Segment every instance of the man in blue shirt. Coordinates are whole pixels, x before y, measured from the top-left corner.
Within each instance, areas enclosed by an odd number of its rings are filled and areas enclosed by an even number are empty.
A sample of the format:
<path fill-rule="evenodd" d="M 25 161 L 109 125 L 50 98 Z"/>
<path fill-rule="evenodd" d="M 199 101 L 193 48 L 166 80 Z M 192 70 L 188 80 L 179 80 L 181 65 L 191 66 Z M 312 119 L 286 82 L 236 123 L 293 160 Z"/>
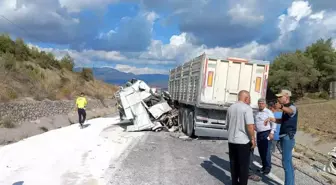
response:
<path fill-rule="evenodd" d="M 280 128 L 281 124 L 279 124 L 273 123 L 276 124 L 276 130 L 274 134 L 274 136 L 272 142 L 272 153 L 275 153 L 275 150 L 277 147 L 278 151 L 282 152 L 281 151 L 280 144 L 280 140 L 279 136 Z M 270 102 L 268 105 L 268 108 L 273 112 L 275 119 L 280 120 L 282 116 L 282 112 L 277 110 L 275 106 L 275 103 L 274 102 Z"/>

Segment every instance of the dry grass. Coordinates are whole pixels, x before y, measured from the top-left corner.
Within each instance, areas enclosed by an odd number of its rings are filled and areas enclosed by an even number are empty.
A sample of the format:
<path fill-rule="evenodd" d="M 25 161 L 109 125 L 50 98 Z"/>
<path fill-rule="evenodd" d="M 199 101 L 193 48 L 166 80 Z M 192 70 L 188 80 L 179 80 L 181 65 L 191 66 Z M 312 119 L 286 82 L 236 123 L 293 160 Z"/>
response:
<path fill-rule="evenodd" d="M 331 100 L 329 101 L 324 101 L 305 103 L 298 104 L 299 116 L 299 129 L 309 133 L 313 134 L 313 136 L 317 136 L 320 138 L 320 142 L 335 141 L 336 139 L 336 100 Z"/>
<path fill-rule="evenodd" d="M 2 117 L 4 118 L 0 118 L 0 127 L 7 128 L 15 128 L 16 126 L 13 121 L 9 118 L 7 117 Z"/>
<path fill-rule="evenodd" d="M 0 102 L 7 102 L 18 98 L 27 97 L 32 97 L 37 100 L 49 99 L 52 100 L 73 99 L 82 92 L 91 97 L 102 99 L 113 96 L 117 89 L 117 87 L 97 80 L 91 81 L 86 81 L 77 73 L 65 70 L 51 69 L 44 69 L 32 62 L 25 62 L 23 63 L 17 64 L 15 71 L 5 71 L 0 65 L 0 78 L 4 80 L 0 80 Z"/>

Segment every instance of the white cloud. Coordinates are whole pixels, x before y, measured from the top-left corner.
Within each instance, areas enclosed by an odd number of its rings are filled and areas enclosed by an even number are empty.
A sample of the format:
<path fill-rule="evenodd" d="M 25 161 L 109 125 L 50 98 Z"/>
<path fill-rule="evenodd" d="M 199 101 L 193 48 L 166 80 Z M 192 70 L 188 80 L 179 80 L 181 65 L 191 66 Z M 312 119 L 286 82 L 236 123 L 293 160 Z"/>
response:
<path fill-rule="evenodd" d="M 120 52 L 116 51 L 112 51 L 106 52 L 108 51 L 87 50 L 79 51 L 67 49 L 46 48 L 44 48 L 40 47 L 29 43 L 28 46 L 31 47 L 35 47 L 39 49 L 40 51 L 42 50 L 44 51 L 53 53 L 57 59 L 61 59 L 64 55 L 68 54 L 74 59 L 76 64 L 79 65 L 84 65 L 93 63 L 94 60 L 115 61 L 122 61 L 127 59 L 127 57 L 123 56 Z"/>
<path fill-rule="evenodd" d="M 107 5 L 111 3 L 116 3 L 120 1 L 118 0 L 80 0 L 59 0 L 60 4 L 64 7 L 65 7 L 71 12 L 79 12 L 83 9 L 98 9 L 107 7 Z"/>
<path fill-rule="evenodd" d="M 151 11 L 140 11 L 136 16 L 130 17 L 122 17 L 117 27 L 114 28 L 104 33 L 99 33 L 93 38 L 88 38 L 81 43 L 72 45 L 73 47 L 77 49 L 81 48 L 82 49 L 88 48 L 96 50 L 106 50 L 104 51 L 116 50 L 124 52 L 136 52 L 145 50 L 150 43 L 152 36 L 153 27 L 154 23 L 159 17 L 155 12 Z"/>
<path fill-rule="evenodd" d="M 152 11 L 151 12 L 147 12 L 145 13 L 146 17 L 149 22 L 154 23 L 154 21 L 156 21 L 159 17 L 159 15 Z"/>
<path fill-rule="evenodd" d="M 324 17 L 325 11 L 320 11 L 320 12 L 313 14 L 312 14 L 308 17 L 313 20 L 322 20 Z"/>
<path fill-rule="evenodd" d="M 69 14 L 66 8 L 61 6 L 58 0 L 40 0 L 36 1 L 28 0 L 0 0 L 0 13 L 6 18 L 0 17 L 0 32 L 4 32 L 9 33 L 14 36 L 19 36 L 34 42 L 41 42 L 63 44 L 67 44 L 78 41 L 87 37 L 91 36 L 95 27 L 94 22 L 84 19 L 79 19 Z M 82 28 L 86 24 L 91 24 L 91 27 Z M 81 35 L 77 33 L 81 31 Z"/>
<path fill-rule="evenodd" d="M 254 11 L 253 7 L 252 9 L 251 7 L 251 3 L 252 5 L 253 1 L 248 1 L 245 3 L 241 3 L 243 4 L 238 3 L 233 6 L 228 12 L 228 13 L 231 17 L 231 22 L 235 24 L 248 25 L 253 26 L 260 23 L 264 21 L 264 16 L 262 15 L 258 15 L 258 12 Z"/>
<path fill-rule="evenodd" d="M 168 72 L 168 70 L 157 69 L 153 68 L 144 67 L 142 68 L 138 68 L 134 66 L 127 65 L 121 64 L 117 64 L 114 68 L 120 71 L 128 73 L 139 74 L 167 74 Z"/>
<path fill-rule="evenodd" d="M 291 6 L 291 7 L 288 8 L 287 13 L 288 11 L 287 15 L 283 14 L 280 16 L 279 17 L 280 21 L 279 26 L 281 35 L 283 35 L 289 32 L 296 30 L 299 25 L 300 20 L 309 16 L 310 14 L 311 16 L 312 11 L 311 7 L 307 1 L 294 1 Z M 315 18 L 318 16 L 316 15 L 315 15 L 311 18 Z"/>
<path fill-rule="evenodd" d="M 156 68 L 151 65 L 171 66 L 188 61 L 190 59 L 200 55 L 204 52 L 208 54 L 223 58 L 228 57 L 239 57 L 251 59 L 271 59 L 281 51 L 292 51 L 296 49 L 301 49 L 321 38 L 325 39 L 329 37 L 336 38 L 336 11 L 324 10 L 312 11 L 314 6 L 305 1 L 293 1 L 287 8 L 286 13 L 276 17 L 271 23 L 278 23 L 277 28 L 280 33 L 275 36 L 279 37 L 269 42 L 259 42 L 255 39 L 237 47 L 210 47 L 201 43 L 196 43 L 194 34 L 190 31 L 183 32 L 170 37 L 169 43 L 165 44 L 160 40 L 149 40 L 152 38 L 153 25 L 160 16 L 155 11 L 141 12 L 135 17 L 125 17 L 121 20 L 121 24 L 107 32 L 95 35 L 97 40 L 91 43 L 85 43 L 95 49 L 84 49 L 80 51 L 65 49 L 41 48 L 44 50 L 52 52 L 59 57 L 61 57 L 68 52 L 75 60 L 77 65 L 81 66 L 86 65 L 92 66 L 95 61 L 102 61 L 111 62 L 111 66 L 117 63 L 116 69 L 139 74 L 150 73 L 164 73 L 168 71 Z M 234 24 L 246 24 L 245 26 L 258 24 L 267 20 L 268 18 L 255 10 L 260 5 L 260 1 L 252 0 L 242 0 L 235 4 L 228 10 Z M 208 27 L 207 22 L 204 22 L 206 29 L 217 29 L 220 34 L 225 34 L 236 39 L 231 39 L 234 41 L 244 36 L 242 32 L 236 32 L 225 27 Z M 57 14 L 53 13 L 53 19 L 58 20 L 63 20 L 62 25 L 73 25 L 78 24 L 78 20 L 72 18 L 66 14 Z M 87 6 L 88 1 L 83 1 L 83 4 L 71 5 L 70 1 L 61 1 L 62 6 L 72 7 L 72 11 Z M 138 49 L 129 50 L 129 45 L 124 44 L 144 43 L 150 41 L 148 44 L 141 45 L 141 48 L 148 48 L 145 51 Z M 1 2 L 12 11 L 16 8 L 16 4 L 9 0 Z M 30 13 L 33 6 L 28 4 L 24 4 L 17 9 L 24 13 L 28 8 Z M 208 22 L 214 22 L 222 20 L 217 17 L 212 19 L 204 15 Z M 213 35 L 207 32 L 209 38 L 221 40 L 220 36 Z M 132 64 L 146 64 L 149 66 L 139 68 L 132 66 Z M 203 31 L 197 24 L 191 25 L 190 29 L 197 29 Z M 121 47 L 116 47 L 110 43 L 121 43 Z M 100 40 L 113 41 L 108 43 L 104 42 L 99 43 Z M 266 27 L 251 31 L 258 31 L 267 29 Z M 100 0 L 99 2 L 103 3 L 111 0 Z M 138 29 L 146 27 L 145 31 Z M 66 31 L 72 33 L 65 27 Z M 205 5 L 210 2 L 204 2 Z M 193 22 L 191 18 L 189 22 Z M 94 48 L 93 44 L 97 44 Z M 139 34 L 133 34 L 139 32 Z"/>
<path fill-rule="evenodd" d="M 282 14 L 284 15 L 279 16 L 280 23 L 279 21 L 280 36 L 276 42 L 272 43 L 272 49 L 276 51 L 277 50 L 288 50 L 303 49 L 307 46 L 319 39 L 323 39 L 334 38 L 336 35 L 336 11 L 326 11 L 312 12 L 312 6 L 306 1 L 294 1 L 287 11 L 288 15 Z"/>
<path fill-rule="evenodd" d="M 158 40 L 152 40 L 147 52 L 143 52 L 139 57 L 143 59 L 153 59 L 160 60 L 164 59 L 169 60 L 175 60 L 179 63 L 182 63 L 205 52 L 210 55 L 214 55 L 220 57 L 239 57 L 251 59 L 257 59 L 261 60 L 266 59 L 270 59 L 282 51 L 295 51 L 295 49 L 303 49 L 310 44 L 321 38 L 336 37 L 336 12 L 327 12 L 325 11 L 313 12 L 310 4 L 306 1 L 294 1 L 287 10 L 287 14 L 283 14 L 278 17 L 279 21 L 278 27 L 280 31 L 280 36 L 273 42 L 266 44 L 261 44 L 256 41 L 253 41 L 242 46 L 234 48 L 228 47 L 218 47 L 210 48 L 205 45 L 196 45 L 191 42 L 189 33 L 182 33 L 179 35 L 173 35 L 170 39 L 170 43 L 164 44 Z"/>
<path fill-rule="evenodd" d="M 308 1 L 294 1 L 291 6 L 288 10 L 288 14 L 289 16 L 294 18 L 295 20 L 300 21 L 301 19 L 306 17 L 310 15 L 312 12 L 311 6 L 310 6 Z"/>
<path fill-rule="evenodd" d="M 238 48 L 227 48 L 221 47 L 209 48 L 204 45 L 198 46 L 200 45 L 194 45 L 188 41 L 188 34 L 184 33 L 179 34 L 181 35 L 173 35 L 170 40 L 170 43 L 165 45 L 160 41 L 156 40 L 153 40 L 150 47 L 149 46 L 148 51 L 141 54 L 139 58 L 146 59 L 154 59 L 161 60 L 159 59 L 172 60 L 176 60 L 176 63 L 181 63 L 185 62 L 190 59 L 200 55 L 204 52 L 210 55 L 220 57 L 241 57 L 251 59 L 261 59 L 269 52 L 269 48 L 265 45 L 261 45 L 254 41 L 248 44 Z"/>

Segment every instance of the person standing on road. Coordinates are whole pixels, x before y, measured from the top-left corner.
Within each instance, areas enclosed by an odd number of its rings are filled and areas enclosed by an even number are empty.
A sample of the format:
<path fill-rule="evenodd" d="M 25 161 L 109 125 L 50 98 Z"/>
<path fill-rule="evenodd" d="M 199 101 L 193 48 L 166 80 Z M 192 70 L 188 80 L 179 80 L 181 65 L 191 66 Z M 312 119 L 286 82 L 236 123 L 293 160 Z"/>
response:
<path fill-rule="evenodd" d="M 276 124 L 276 133 L 275 131 L 274 136 L 272 142 L 272 153 L 275 153 L 276 151 L 276 147 L 278 150 L 278 152 L 281 152 L 280 141 L 279 135 L 280 129 L 280 124 L 277 124 L 276 122 L 273 124 Z M 270 102 L 268 106 L 268 107 L 273 113 L 276 120 L 279 119 L 281 119 L 282 113 L 283 112 L 278 111 L 275 106 L 275 103 L 274 102 Z"/>
<path fill-rule="evenodd" d="M 249 172 L 249 165 L 250 159 L 251 149 L 255 148 L 256 144 L 254 132 L 254 126 L 253 109 L 249 106 L 250 100 L 250 96 L 249 91 L 243 90 L 238 93 L 238 101 L 229 107 L 226 118 L 226 123 L 228 127 L 228 137 L 229 153 L 230 165 L 231 173 L 232 185 L 247 185 Z"/>
<path fill-rule="evenodd" d="M 275 120 L 273 112 L 266 107 L 266 101 L 263 97 L 258 100 L 258 107 L 259 107 L 258 111 L 254 114 L 255 120 L 255 125 L 257 133 L 257 144 L 259 153 L 262 163 L 262 167 L 261 172 L 264 174 L 269 174 L 271 170 L 271 151 L 272 141 L 274 137 L 274 133 L 276 132 L 276 127 Z"/>
<path fill-rule="evenodd" d="M 281 120 L 278 122 L 281 124 L 280 129 L 280 143 L 282 151 L 282 164 L 284 169 L 285 175 L 285 185 L 294 185 L 295 183 L 295 177 L 293 164 L 292 159 L 292 152 L 295 145 L 295 136 L 297 129 L 298 115 L 298 111 L 295 105 L 290 102 L 290 98 L 292 95 L 290 91 L 284 89 L 278 94 L 275 95 L 278 97 L 278 103 L 276 104 L 276 108 L 282 110 L 283 112 Z"/>
<path fill-rule="evenodd" d="M 80 126 L 83 127 L 84 121 L 85 123 L 86 115 L 86 110 L 85 110 L 87 103 L 87 101 L 85 97 L 83 91 L 77 99 L 76 98 L 76 103 L 79 119 Z"/>

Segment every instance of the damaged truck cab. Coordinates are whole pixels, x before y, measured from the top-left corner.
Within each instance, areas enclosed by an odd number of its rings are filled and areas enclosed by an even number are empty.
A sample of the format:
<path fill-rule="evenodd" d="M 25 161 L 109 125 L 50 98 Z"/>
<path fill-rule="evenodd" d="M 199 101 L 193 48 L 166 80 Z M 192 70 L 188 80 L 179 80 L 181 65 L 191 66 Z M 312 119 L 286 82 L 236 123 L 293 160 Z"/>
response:
<path fill-rule="evenodd" d="M 266 97 L 267 84 L 269 67 L 270 61 L 252 60 L 248 60 L 240 58 L 226 58 L 224 59 L 207 55 L 204 54 L 170 70 L 168 88 L 168 90 L 174 103 L 179 106 L 179 111 L 178 122 L 182 127 L 182 131 L 189 136 L 202 136 L 227 138 L 226 112 L 230 105 L 237 101 L 237 95 L 240 90 L 249 90 L 251 97 L 251 107 L 257 110 L 257 102 L 259 98 Z"/>

